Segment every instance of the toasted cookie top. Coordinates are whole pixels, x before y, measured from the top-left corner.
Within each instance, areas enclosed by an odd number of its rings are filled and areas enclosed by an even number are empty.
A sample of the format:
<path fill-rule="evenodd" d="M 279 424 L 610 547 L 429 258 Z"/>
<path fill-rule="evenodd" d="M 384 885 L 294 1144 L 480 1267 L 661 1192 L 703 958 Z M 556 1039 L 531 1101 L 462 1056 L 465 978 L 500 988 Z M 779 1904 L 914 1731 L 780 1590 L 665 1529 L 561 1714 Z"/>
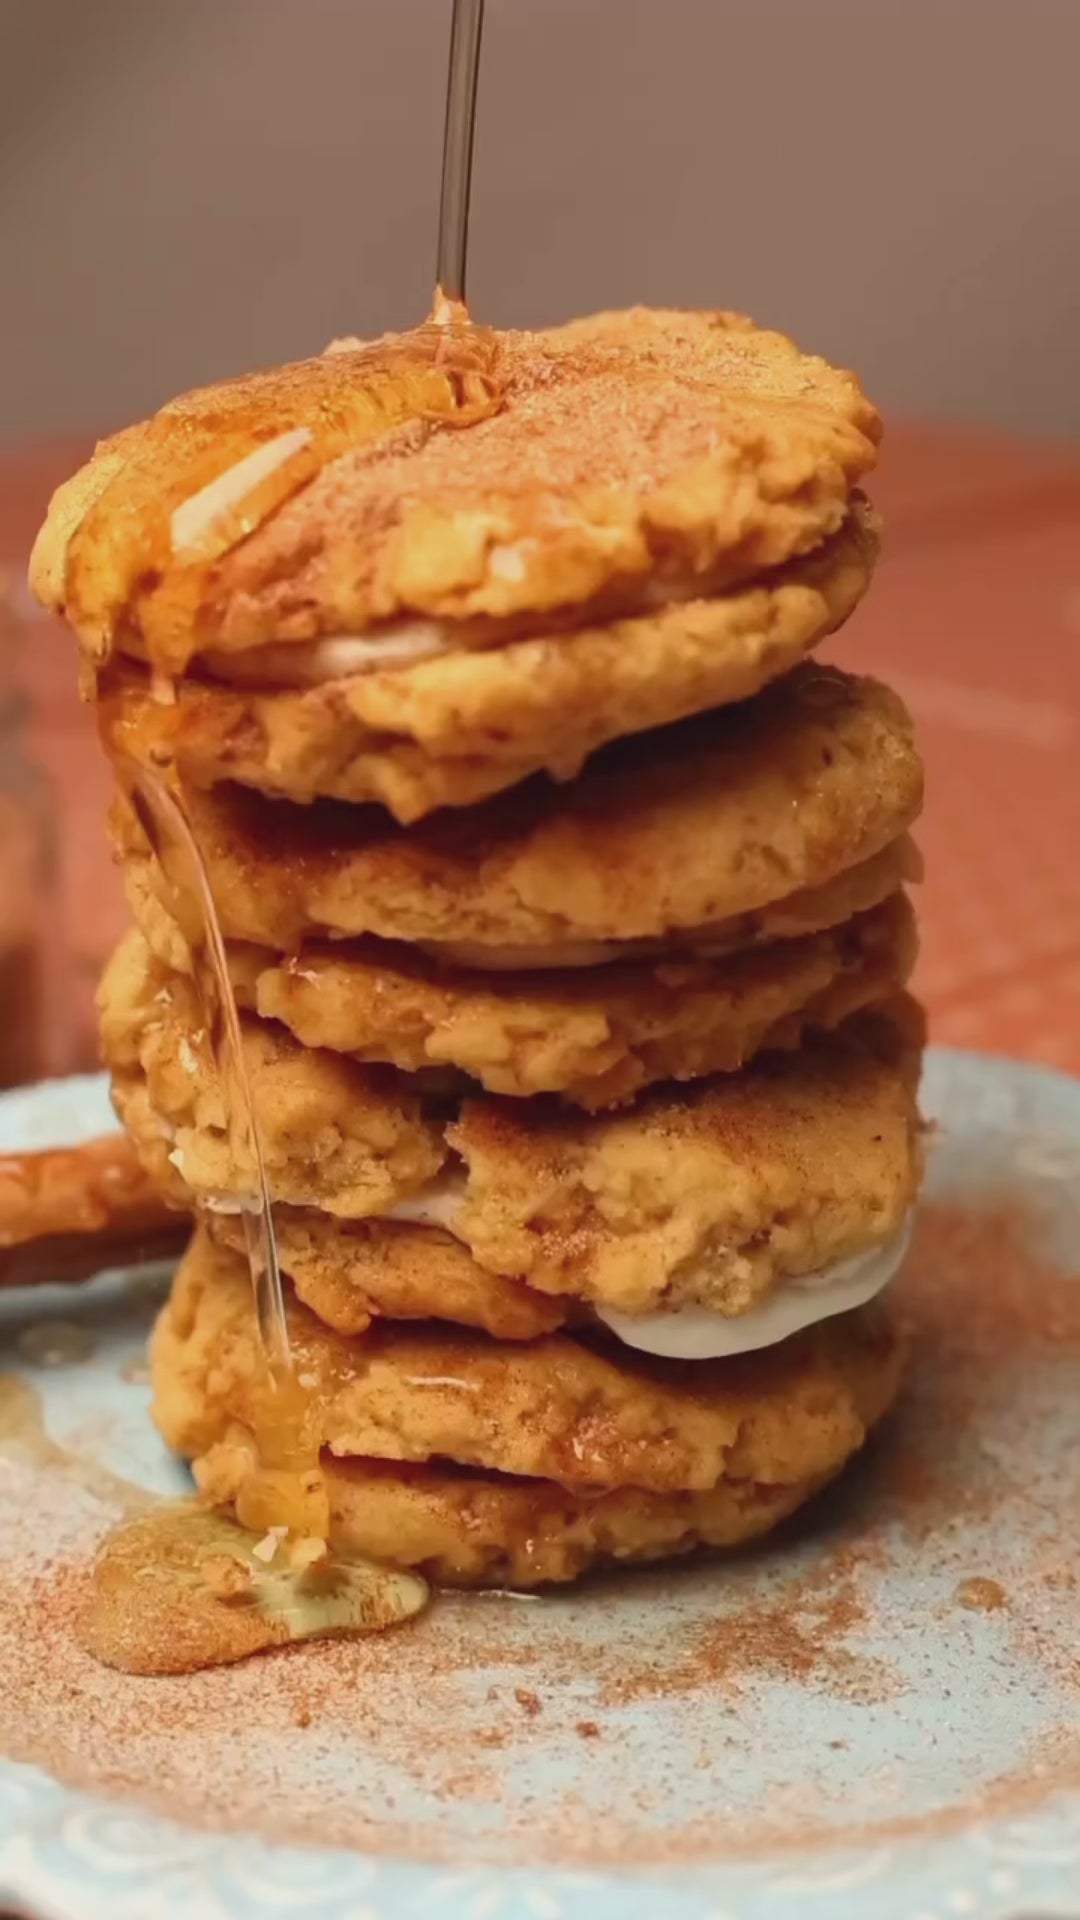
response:
<path fill-rule="evenodd" d="M 818 544 L 841 524 L 852 485 L 874 462 L 880 422 L 854 378 L 737 315 L 632 309 L 533 334 L 430 327 L 191 392 L 104 445 L 56 495 L 33 555 L 31 583 L 46 605 L 64 611 L 95 660 L 122 646 L 175 673 L 198 653 L 364 632 L 403 616 L 491 620 L 634 596 L 647 581 L 708 575 L 714 585 L 744 578 Z"/>

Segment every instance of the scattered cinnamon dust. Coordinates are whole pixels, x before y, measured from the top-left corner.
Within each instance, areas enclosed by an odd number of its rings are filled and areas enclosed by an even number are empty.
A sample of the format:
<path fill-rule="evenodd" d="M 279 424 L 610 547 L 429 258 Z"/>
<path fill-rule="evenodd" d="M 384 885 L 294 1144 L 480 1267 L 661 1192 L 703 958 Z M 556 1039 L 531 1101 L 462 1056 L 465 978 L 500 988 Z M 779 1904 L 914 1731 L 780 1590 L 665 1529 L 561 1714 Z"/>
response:
<path fill-rule="evenodd" d="M 761 1551 L 703 1565 L 622 1576 L 528 1608 L 467 1597 L 442 1599 L 427 1619 L 380 1639 L 301 1647 L 219 1672 L 153 1681 L 105 1672 L 79 1651 L 73 1632 L 94 1544 L 110 1517 L 97 1490 L 57 1473 L 54 1499 L 41 1500 L 41 1460 L 0 1475 L 0 1521 L 8 1548 L 0 1565 L 0 1695 L 5 1702 L 0 1748 L 74 1783 L 210 1827 L 271 1828 L 279 1838 L 431 1859 L 460 1858 L 464 1831 L 471 1859 L 658 1864 L 817 1849 L 961 1829 L 977 1818 L 1016 1816 L 1054 1790 L 1080 1785 L 1080 1742 L 1067 1690 L 1080 1687 L 1069 1605 L 1079 1586 L 1072 1514 L 1080 1497 L 1080 1450 L 1047 1445 L 1047 1422 L 1064 1406 L 1080 1360 L 1080 1289 L 1039 1256 L 1022 1207 L 987 1213 L 928 1208 L 902 1293 L 916 1342 L 912 1386 L 887 1432 L 843 1482 Z M 1005 1595 L 994 1671 L 1002 1685 L 1061 1697 L 1061 1726 L 1046 1712 L 1030 1741 L 1002 1739 L 977 1779 L 959 1765 L 936 1799 L 893 1809 L 888 1789 L 853 1771 L 866 1711 L 886 1745 L 926 1648 L 965 1629 L 948 1598 L 969 1585 Z M 794 1689 L 819 1695 L 823 1737 L 792 1779 L 791 1756 L 772 1739 L 770 1703 Z M 559 1797 L 534 1768 L 562 1743 L 602 1737 L 605 1755 Z M 661 1698 L 675 1737 L 660 1751 L 639 1705 Z M 897 1610 L 895 1593 L 914 1563 L 920 1575 L 910 1610 Z M 768 1787 L 753 1802 L 737 1798 L 749 1770 Z"/>
<path fill-rule="evenodd" d="M 673 1657 L 659 1653 L 652 1662 L 643 1660 L 605 1683 L 602 1696 L 606 1704 L 624 1706 L 633 1701 L 697 1691 L 732 1691 L 761 1678 L 778 1679 L 827 1690 L 849 1699 L 869 1703 L 889 1697 L 901 1687 L 896 1673 L 882 1659 L 853 1650 L 845 1643 L 850 1635 L 868 1624 L 868 1609 L 858 1584 L 858 1553 L 838 1551 L 815 1571 L 786 1583 L 775 1601 L 765 1605 L 757 1596 L 736 1610 L 718 1609 L 715 1617 L 686 1638 Z"/>

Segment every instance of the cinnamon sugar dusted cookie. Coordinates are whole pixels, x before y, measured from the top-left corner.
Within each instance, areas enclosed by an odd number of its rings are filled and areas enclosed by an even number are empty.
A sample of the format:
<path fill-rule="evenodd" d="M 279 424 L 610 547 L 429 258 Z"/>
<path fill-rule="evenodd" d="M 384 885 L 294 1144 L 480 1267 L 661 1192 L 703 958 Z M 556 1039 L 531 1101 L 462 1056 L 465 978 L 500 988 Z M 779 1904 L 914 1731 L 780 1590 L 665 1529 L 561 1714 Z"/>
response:
<path fill-rule="evenodd" d="M 439 1086 L 299 1044 L 281 1027 L 249 1017 L 243 1040 L 273 1198 L 349 1220 L 409 1221 L 450 1231 L 488 1273 L 609 1313 L 644 1316 L 693 1306 L 726 1316 L 744 1316 L 784 1288 L 889 1251 L 902 1231 L 918 1181 L 921 1153 L 915 1093 L 921 1032 L 905 1004 L 852 1017 L 832 1035 L 808 1040 L 797 1050 L 761 1056 L 739 1071 L 647 1090 L 629 1107 L 589 1116 L 546 1100 L 461 1096 L 461 1082 Z M 188 982 L 162 968 L 133 934 L 113 961 L 103 989 L 103 1034 L 120 1110 L 150 1169 L 204 1206 L 235 1211 L 254 1190 L 247 1145 L 226 1125 L 221 1083 L 193 1025 Z"/>
<path fill-rule="evenodd" d="M 184 793 L 192 828 L 200 844 L 225 936 L 290 951 L 310 934 L 373 935 L 410 942 L 453 958 L 467 948 L 478 964 L 514 965 L 523 949 L 544 954 L 539 964 L 557 967 L 583 947 L 715 932 L 723 944 L 742 945 L 756 931 L 753 919 L 808 890 L 830 886 L 901 837 L 921 805 L 922 772 L 906 710 L 884 686 L 830 670 L 804 666 L 752 702 L 616 745 L 602 752 L 568 789 L 537 780 L 479 808 L 435 816 L 405 830 L 374 810 L 324 802 L 305 809 L 230 787 Z M 146 845 L 131 809 L 119 803 L 113 813 L 117 843 L 125 860 L 146 855 Z"/>
<path fill-rule="evenodd" d="M 894 1246 L 912 1207 L 922 1165 L 916 1095 L 922 1030 L 907 1004 L 855 1017 L 834 1035 L 814 1039 L 794 1053 L 763 1056 L 738 1073 L 647 1091 L 628 1109 L 583 1118 L 543 1102 L 466 1100 L 448 1138 L 464 1163 L 465 1175 L 453 1228 L 482 1264 L 545 1291 L 590 1302 L 597 1311 L 631 1317 L 695 1308 L 739 1319 L 796 1284 L 816 1281 Z"/>
<path fill-rule="evenodd" d="M 795 1048 L 806 1035 L 832 1030 L 857 1009 L 889 998 L 907 979 L 915 958 L 914 918 L 905 896 L 896 893 L 880 906 L 826 931 L 726 955 L 674 958 L 543 973 L 470 972 L 378 943 L 309 943 L 288 961 L 248 944 L 229 949 L 234 982 L 241 1006 L 284 1024 L 304 1046 L 345 1052 L 362 1061 L 388 1063 L 409 1073 L 452 1067 L 490 1091 L 521 1099 L 550 1092 L 591 1111 L 621 1105 L 652 1082 L 690 1080 L 739 1069 L 761 1051 Z"/>
<path fill-rule="evenodd" d="M 590 753 L 611 740 L 747 698 L 789 669 L 849 616 L 869 584 L 877 549 L 876 524 L 864 501 L 857 501 L 840 531 L 818 550 L 748 585 L 706 598 L 699 594 L 644 613 L 552 631 L 480 647 L 449 645 L 434 651 L 417 639 L 418 660 L 411 662 L 402 639 L 400 657 L 365 659 L 371 645 L 339 641 L 230 656 L 228 681 L 204 671 L 177 681 L 172 698 L 163 701 L 146 667 L 119 658 L 98 682 L 99 709 L 114 750 L 152 767 L 174 759 L 184 777 L 201 786 L 227 780 L 305 802 L 321 795 L 354 802 L 379 801 L 406 824 L 441 806 L 466 806 L 544 769 L 559 780 L 575 776 Z"/>
<path fill-rule="evenodd" d="M 440 1320 L 478 1329 L 502 1340 L 528 1340 L 553 1331 L 565 1321 L 570 1305 L 479 1266 L 462 1242 L 438 1227 L 405 1220 L 342 1220 L 316 1209 L 275 1208 L 275 1235 L 281 1267 L 292 1283 L 297 1298 L 331 1329 L 344 1335 L 360 1335 L 376 1320 Z M 245 1249 L 244 1230 L 236 1215 L 206 1215 L 204 1224 L 213 1239 L 241 1255 Z"/>
<path fill-rule="evenodd" d="M 247 1074 L 258 1120 L 265 1171 L 276 1200 L 358 1217 L 386 1211 L 434 1177 L 448 1154 L 443 1121 L 428 1105 L 421 1087 L 388 1069 L 366 1068 L 337 1054 L 303 1052 L 284 1030 L 254 1019 L 245 1024 L 243 1039 Z M 149 1172 L 175 1200 L 237 1208 L 250 1203 L 256 1184 L 250 1144 L 233 1111 L 208 1044 L 202 1011 L 190 982 L 155 963 L 140 936 L 133 931 L 121 944 L 106 971 L 99 996 L 103 1056 L 113 1075 L 114 1102 Z"/>
<path fill-rule="evenodd" d="M 901 1367 L 900 1344 L 879 1308 L 841 1316 L 765 1352 L 687 1369 L 556 1333 L 530 1342 L 502 1343 L 475 1332 L 380 1323 L 358 1339 L 342 1339 L 294 1301 L 290 1303 L 290 1332 L 300 1374 L 309 1380 L 312 1407 L 324 1447 L 337 1458 L 412 1462 L 451 1461 L 461 1466 L 552 1481 L 581 1493 L 633 1486 L 657 1493 L 707 1491 L 725 1480 L 758 1481 L 770 1486 L 821 1480 L 842 1466 L 891 1399 Z M 223 1444 L 246 1450 L 268 1385 L 258 1362 L 254 1316 L 245 1262 L 201 1233 L 195 1238 L 155 1332 L 152 1354 L 156 1420 L 170 1447 L 197 1462 Z"/>
<path fill-rule="evenodd" d="M 395 637 L 399 623 L 420 616 L 443 624 L 545 618 L 553 609 L 628 612 L 659 586 L 671 595 L 736 583 L 818 545 L 842 525 L 853 485 L 874 463 L 881 424 L 855 379 L 736 315 L 631 309 L 532 334 L 433 327 L 198 390 L 171 402 L 149 421 L 104 443 L 86 469 L 59 491 L 35 549 L 31 579 L 44 603 L 64 612 L 93 659 L 127 650 L 174 674 L 194 658 L 239 653 L 270 644 L 302 647 L 325 636 Z"/>
<path fill-rule="evenodd" d="M 324 1469 L 331 1516 L 331 1545 L 341 1555 L 358 1554 L 414 1569 L 446 1587 L 528 1589 L 572 1581 L 592 1568 L 680 1557 L 702 1548 L 735 1548 L 767 1533 L 816 1493 L 840 1469 L 770 1485 L 757 1480 L 727 1479 L 702 1492 L 655 1493 L 635 1486 L 582 1495 L 548 1480 L 457 1468 L 448 1461 L 418 1465 L 367 1459 L 340 1459 L 326 1455 Z M 213 1503 L 233 1506 L 241 1495 L 250 1462 L 236 1434 L 197 1459 L 194 1469 L 201 1489 Z"/>
<path fill-rule="evenodd" d="M 246 943 L 231 943 L 226 955 L 240 1008 L 285 1026 L 300 1043 L 416 1074 L 454 1069 L 492 1092 L 523 1098 L 550 1092 L 591 1111 L 623 1104 L 647 1084 L 737 1070 L 761 1051 L 797 1047 L 804 1035 L 831 1030 L 861 1008 L 887 999 L 907 981 L 916 953 L 914 917 L 905 895 L 898 893 L 835 927 L 727 954 L 691 954 L 542 972 L 477 971 L 445 964 L 402 946 L 377 941 L 309 942 L 288 958 Z M 154 953 L 168 969 L 184 971 L 189 959 L 179 928 L 148 889 L 132 888 L 136 916 Z"/>

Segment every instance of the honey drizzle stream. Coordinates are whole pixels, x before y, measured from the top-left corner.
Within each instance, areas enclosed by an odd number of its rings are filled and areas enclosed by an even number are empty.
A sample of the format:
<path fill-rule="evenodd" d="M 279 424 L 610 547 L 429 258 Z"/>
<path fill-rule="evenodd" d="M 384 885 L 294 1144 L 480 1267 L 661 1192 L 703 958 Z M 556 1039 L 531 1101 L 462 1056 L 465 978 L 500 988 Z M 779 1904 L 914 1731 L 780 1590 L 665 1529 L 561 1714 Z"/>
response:
<path fill-rule="evenodd" d="M 468 321 L 465 290 L 477 87 L 485 0 L 454 0 L 449 54 L 436 265 L 436 290 L 433 316 L 438 324 L 454 318 Z"/>
<path fill-rule="evenodd" d="M 121 1502 L 128 1517 L 105 1537 L 76 1629 L 82 1646 L 105 1664 L 140 1673 L 184 1672 L 230 1662 L 296 1640 L 384 1630 L 421 1612 L 430 1594 L 421 1577 L 357 1557 L 344 1562 L 329 1550 L 330 1513 L 316 1409 L 295 1375 L 275 1240 L 273 1216 L 238 1008 L 230 980 L 223 933 L 204 860 L 187 818 L 174 768 L 150 772 L 119 753 L 103 716 L 101 732 L 120 784 L 170 888 L 172 911 L 185 941 L 235 1157 L 251 1173 L 251 1191 L 243 1211 L 257 1328 L 265 1375 L 260 1410 L 253 1424 L 254 1463 L 236 1495 L 236 1522 L 195 1500 L 132 1504 Z M 47 1462 L 71 1474 L 62 1449 L 53 1448 Z M 4 1402 L 0 1395 L 0 1453 L 4 1442 Z"/>
<path fill-rule="evenodd" d="M 265 1368 L 263 1407 L 255 1432 L 257 1464 L 237 1503 L 241 1523 L 259 1532 L 279 1526 L 301 1539 L 325 1543 L 329 1533 L 329 1506 L 308 1397 L 296 1379 L 291 1352 L 269 1189 L 238 1010 L 229 972 L 222 930 L 206 866 L 184 810 L 181 790 L 163 776 L 114 757 L 114 770 L 170 888 L 174 915 L 185 940 L 215 1072 L 220 1083 L 233 1159 L 248 1170 L 252 1186 L 241 1207 L 258 1337 Z"/>
<path fill-rule="evenodd" d="M 172 893 L 175 918 L 184 937 L 221 1093 L 234 1158 L 251 1171 L 250 1203 L 242 1211 L 258 1333 L 266 1374 L 265 1409 L 254 1430 L 256 1466 L 235 1499 L 238 1526 L 194 1501 L 158 1505 L 108 1534 L 98 1558 L 80 1636 L 86 1648 L 107 1663 L 137 1672 L 187 1671 L 244 1657 L 268 1646 L 323 1634 L 382 1630 L 423 1610 L 429 1589 L 419 1576 L 356 1559 L 345 1565 L 329 1554 L 330 1511 L 314 1409 L 294 1370 L 277 1252 L 272 1207 L 240 1022 L 210 876 L 183 806 L 183 793 L 168 742 L 176 691 L 170 681 L 154 678 L 163 716 L 156 772 L 129 756 L 111 723 L 107 686 L 99 686 L 99 730 L 114 771 Z M 447 425 L 465 425 L 500 405 L 495 336 L 471 325 L 464 299 L 475 110 L 484 0 L 454 0 L 448 72 L 435 293 L 431 322 L 400 340 L 365 349 L 367 379 L 377 384 L 428 366 L 445 376 L 449 406 L 437 414 Z M 270 1564 L 265 1563 L 258 1534 L 270 1534 Z M 295 1543 L 282 1566 L 281 1534 Z"/>
<path fill-rule="evenodd" d="M 215 1064 L 227 1091 L 228 1129 L 241 1159 L 250 1163 L 254 1188 L 242 1212 L 259 1336 L 270 1373 L 275 1381 L 287 1380 L 293 1370 L 270 1196 L 259 1130 L 244 1055 L 239 1014 L 229 975 L 224 942 L 206 867 L 181 805 L 164 780 L 128 764 L 120 777 L 156 859 L 176 887 L 180 918 Z M 186 871 L 177 886 L 176 862 Z"/>

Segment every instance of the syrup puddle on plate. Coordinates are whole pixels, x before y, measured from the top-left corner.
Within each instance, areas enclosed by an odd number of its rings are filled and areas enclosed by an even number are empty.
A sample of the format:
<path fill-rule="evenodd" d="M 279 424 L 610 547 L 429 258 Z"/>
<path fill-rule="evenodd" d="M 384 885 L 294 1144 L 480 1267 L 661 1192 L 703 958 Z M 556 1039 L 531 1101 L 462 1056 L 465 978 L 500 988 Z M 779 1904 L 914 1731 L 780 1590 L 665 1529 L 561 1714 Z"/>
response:
<path fill-rule="evenodd" d="M 56 1443 L 46 1431 L 40 1395 L 21 1375 L 0 1374 L 0 1459 L 36 1467 L 66 1480 L 125 1516 L 103 1539 L 75 1628 L 79 1645 L 104 1664 L 144 1675 L 184 1673 L 235 1662 L 258 1652 L 304 1640 L 381 1631 L 418 1615 L 428 1603 L 429 1589 L 421 1577 L 364 1560 L 343 1561 L 324 1551 L 314 1561 L 291 1560 L 284 1526 L 271 1527 L 261 1537 L 196 1500 L 163 1499 Z"/>
<path fill-rule="evenodd" d="M 420 1577 L 370 1562 L 340 1559 L 324 1553 L 310 1565 L 290 1566 L 276 1529 L 262 1540 L 220 1514 L 193 1501 L 168 1504 L 125 1523 L 105 1539 L 95 1565 L 92 1592 L 79 1623 L 79 1643 L 104 1664 L 143 1674 L 183 1673 L 231 1663 L 267 1649 L 314 1638 L 378 1632 L 416 1616 L 427 1604 L 430 1590 Z"/>

